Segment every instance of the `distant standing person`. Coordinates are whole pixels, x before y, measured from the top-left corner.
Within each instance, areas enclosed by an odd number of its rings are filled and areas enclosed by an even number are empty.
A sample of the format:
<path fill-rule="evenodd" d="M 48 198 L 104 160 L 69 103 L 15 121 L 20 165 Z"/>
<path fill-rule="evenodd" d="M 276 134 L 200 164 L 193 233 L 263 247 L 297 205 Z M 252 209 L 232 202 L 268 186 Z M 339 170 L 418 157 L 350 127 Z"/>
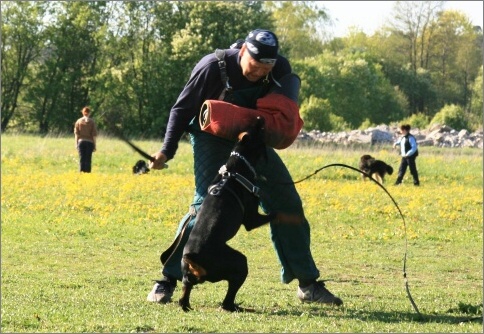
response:
<path fill-rule="evenodd" d="M 393 147 L 400 146 L 400 150 L 402 159 L 399 167 L 398 176 L 395 185 L 400 185 L 402 181 L 408 166 L 413 179 L 413 183 L 416 187 L 420 185 L 418 173 L 416 165 L 416 159 L 418 155 L 418 147 L 416 139 L 410 132 L 411 127 L 408 123 L 400 126 L 401 134 L 400 138 L 394 143 Z"/>
<path fill-rule="evenodd" d="M 76 121 L 74 128 L 76 147 L 79 153 L 80 163 L 80 172 L 90 173 L 91 171 L 92 154 L 96 149 L 96 142 L 97 130 L 96 125 L 93 119 L 89 117 L 91 111 L 89 107 L 84 107 L 81 112 L 84 115 Z"/>

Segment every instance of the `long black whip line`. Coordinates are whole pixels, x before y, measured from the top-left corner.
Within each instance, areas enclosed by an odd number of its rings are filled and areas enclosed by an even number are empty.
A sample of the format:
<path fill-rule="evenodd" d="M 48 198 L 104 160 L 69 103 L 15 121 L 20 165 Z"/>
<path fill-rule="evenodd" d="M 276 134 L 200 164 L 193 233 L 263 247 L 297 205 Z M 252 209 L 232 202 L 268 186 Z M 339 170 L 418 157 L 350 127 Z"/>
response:
<path fill-rule="evenodd" d="M 384 186 L 377 181 L 370 175 L 354 167 L 345 164 L 339 163 L 333 163 L 324 166 L 318 169 L 311 174 L 297 181 L 293 182 L 277 182 L 280 184 L 284 184 L 288 185 L 292 184 L 296 184 L 304 181 L 315 175 L 322 170 L 331 167 L 342 167 L 350 169 L 362 174 L 378 185 L 382 189 L 383 189 L 393 202 L 397 209 L 402 219 L 404 228 L 405 249 L 404 253 L 403 266 L 403 274 L 407 295 L 415 311 L 421 319 L 424 319 L 418 308 L 410 292 L 407 276 L 406 268 L 407 252 L 408 246 L 407 231 L 406 222 L 403 214 L 400 208 L 395 200 Z"/>
<path fill-rule="evenodd" d="M 147 159 L 153 163 L 156 159 L 141 149 L 129 140 L 124 135 L 121 129 L 115 125 L 111 125 L 109 128 L 114 135 L 123 141 L 136 151 L 139 154 L 146 159 Z"/>

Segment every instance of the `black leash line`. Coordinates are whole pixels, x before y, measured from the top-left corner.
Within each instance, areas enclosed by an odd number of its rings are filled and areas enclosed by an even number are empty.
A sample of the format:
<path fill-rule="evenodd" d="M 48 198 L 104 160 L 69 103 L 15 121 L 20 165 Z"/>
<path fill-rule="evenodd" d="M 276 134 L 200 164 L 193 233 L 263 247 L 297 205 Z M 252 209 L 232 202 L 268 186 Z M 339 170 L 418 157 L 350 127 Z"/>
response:
<path fill-rule="evenodd" d="M 115 135 L 117 137 L 126 143 L 131 147 L 144 158 L 150 160 L 148 161 L 154 162 L 156 159 L 152 156 L 147 153 L 140 148 L 129 140 L 123 135 L 121 130 L 115 126 L 112 126 L 111 129 L 112 131 Z M 164 168 L 165 168 L 169 167 L 168 166 L 165 162 Z"/>
<path fill-rule="evenodd" d="M 138 153 L 143 157 L 149 160 L 149 161 L 154 162 L 155 160 L 156 159 L 144 151 L 134 144 L 124 136 L 121 130 L 117 126 L 113 125 L 109 128 L 115 135 L 117 137 L 126 143 L 130 146 Z"/>
<path fill-rule="evenodd" d="M 123 137 L 120 137 L 121 141 L 122 140 L 130 146 L 143 157 L 147 159 L 152 162 L 154 162 L 156 159 L 144 151 L 127 139 Z"/>
<path fill-rule="evenodd" d="M 418 308 L 410 292 L 407 276 L 406 268 L 407 252 L 408 246 L 407 231 L 406 222 L 403 214 L 400 208 L 395 200 L 384 186 L 377 181 L 370 175 L 354 167 L 345 164 L 337 163 L 326 165 L 318 169 L 311 174 L 297 181 L 293 182 L 282 182 L 279 184 L 296 184 L 304 181 L 315 175 L 322 170 L 331 167 L 342 167 L 350 169 L 362 174 L 378 185 L 382 189 L 383 189 L 393 202 L 397 209 L 402 219 L 404 228 L 405 244 L 405 248 L 403 264 L 403 274 L 407 295 L 415 311 L 418 315 L 421 321 L 423 317 Z"/>
<path fill-rule="evenodd" d="M 147 159 L 152 162 L 155 162 L 156 160 L 155 158 L 147 153 L 123 136 L 120 136 L 118 137 L 130 146 L 143 157 Z M 164 163 L 164 168 L 168 168 L 168 164 Z"/>

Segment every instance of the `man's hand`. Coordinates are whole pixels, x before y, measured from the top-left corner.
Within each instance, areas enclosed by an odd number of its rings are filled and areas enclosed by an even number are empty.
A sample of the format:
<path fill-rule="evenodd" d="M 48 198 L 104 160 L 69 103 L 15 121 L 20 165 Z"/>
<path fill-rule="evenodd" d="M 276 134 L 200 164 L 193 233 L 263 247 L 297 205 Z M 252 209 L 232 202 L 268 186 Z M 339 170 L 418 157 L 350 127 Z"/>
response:
<path fill-rule="evenodd" d="M 148 167 L 151 169 L 156 169 L 160 170 L 165 168 L 167 167 L 166 163 L 167 159 L 166 155 L 161 152 L 157 152 L 157 153 L 151 155 L 155 158 L 155 161 L 150 161 L 150 162 Z"/>

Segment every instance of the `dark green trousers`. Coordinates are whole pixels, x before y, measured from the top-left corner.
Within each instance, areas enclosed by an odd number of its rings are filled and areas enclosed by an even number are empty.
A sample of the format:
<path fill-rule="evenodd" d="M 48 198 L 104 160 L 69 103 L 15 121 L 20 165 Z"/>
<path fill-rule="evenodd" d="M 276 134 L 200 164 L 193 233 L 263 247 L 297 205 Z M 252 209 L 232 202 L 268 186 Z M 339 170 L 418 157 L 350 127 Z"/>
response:
<path fill-rule="evenodd" d="M 190 212 L 186 214 L 180 222 L 174 244 L 163 254 L 161 258 L 164 265 L 162 271 L 163 275 L 182 280 L 181 265 L 182 252 L 191 230 L 196 222 L 196 213 L 206 194 L 209 186 L 218 172 L 219 168 L 226 163 L 235 143 L 201 131 L 197 126 L 193 124 L 190 135 L 194 156 L 194 167 L 196 188 L 193 202 L 190 208 Z M 310 251 L 310 226 L 305 218 L 302 224 L 270 224 L 271 238 L 281 265 L 281 279 L 283 283 L 289 283 L 294 279 L 309 280 L 318 278 L 319 274 Z M 265 194 L 261 202 L 261 207 L 264 212 L 275 211 L 304 216 L 301 200 L 294 185 L 283 185 L 277 183 L 293 181 L 286 167 L 274 149 L 267 148 L 268 161 L 259 161 L 256 167 L 257 174 L 266 178 L 263 182 L 258 180 L 257 184 Z"/>

